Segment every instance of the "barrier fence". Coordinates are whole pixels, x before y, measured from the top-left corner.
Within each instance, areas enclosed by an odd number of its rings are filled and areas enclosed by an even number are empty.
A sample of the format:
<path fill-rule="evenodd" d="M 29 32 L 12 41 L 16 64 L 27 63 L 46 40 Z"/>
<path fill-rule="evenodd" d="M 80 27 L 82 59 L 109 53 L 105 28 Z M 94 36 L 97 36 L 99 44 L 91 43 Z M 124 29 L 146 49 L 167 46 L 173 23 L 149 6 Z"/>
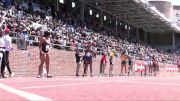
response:
<path fill-rule="evenodd" d="M 30 42 L 27 48 L 26 44 L 26 40 L 20 38 L 16 36 L 18 35 L 14 35 L 13 39 L 14 39 L 15 42 L 13 42 L 18 44 L 14 44 L 14 49 L 10 54 L 10 62 L 11 66 L 16 74 L 19 75 L 28 76 L 37 75 L 38 71 L 38 67 L 40 62 L 39 57 L 39 51 L 37 46 L 31 46 L 32 43 L 38 43 L 39 41 L 39 36 L 32 36 L 34 40 L 28 41 Z M 53 47 L 50 53 L 51 57 L 50 68 L 50 70 L 52 74 L 57 76 L 66 75 L 75 75 L 76 66 L 75 59 L 75 52 L 72 50 L 74 50 L 78 47 L 72 46 L 62 46 L 59 44 L 53 44 Z M 170 73 L 177 72 L 178 70 L 176 65 L 170 64 L 166 64 L 160 63 L 160 74 L 163 73 Z M 133 60 L 135 60 L 133 66 L 134 70 L 137 74 L 142 71 L 144 71 L 145 62 L 144 61 L 140 61 L 136 59 Z M 101 56 L 100 55 L 93 59 L 93 73 L 94 75 L 98 75 L 99 74 L 100 62 Z M 114 70 L 114 74 L 120 74 L 121 65 L 121 61 L 119 57 L 118 56 L 115 60 Z M 83 72 L 83 64 L 81 64 L 80 74 L 84 73 Z M 109 67 L 109 62 L 106 67 L 106 73 L 108 73 Z M 56 47 L 54 46 L 64 47 L 64 49 L 60 49 L 60 50 Z M 84 48 L 80 48 L 82 51 L 83 53 L 84 49 Z M 103 51 L 98 51 L 99 54 L 103 53 L 101 52 Z"/>
<path fill-rule="evenodd" d="M 28 45 L 27 50 L 20 50 L 15 47 L 17 47 L 15 43 L 14 46 L 15 49 L 11 52 L 10 53 L 10 64 L 13 71 L 14 73 L 15 71 L 16 76 L 36 76 L 38 72 L 38 67 L 40 62 L 39 57 L 39 52 L 38 47 L 33 46 L 29 46 Z M 51 58 L 50 67 L 50 71 L 52 75 L 59 76 L 70 76 L 75 75 L 76 66 L 75 57 L 75 52 L 73 51 L 61 50 L 55 49 L 53 48 L 50 53 Z M 160 63 L 159 66 L 159 72 L 160 76 L 161 74 L 165 75 L 169 73 L 177 73 L 178 70 L 176 65 L 170 64 L 166 64 Z M 134 70 L 137 75 L 140 75 L 140 72 L 144 70 L 144 65 L 145 65 L 144 61 L 136 60 L 134 60 L 134 62 L 133 66 Z M 100 70 L 100 61 L 101 57 L 99 54 L 97 57 L 93 59 L 93 75 L 98 75 Z M 119 57 L 115 58 L 114 69 L 114 73 L 115 75 L 119 75 L 120 74 L 121 66 L 121 61 Z M 108 75 L 109 72 L 109 61 L 108 63 L 105 70 L 105 71 Z M 80 73 L 80 75 L 83 74 L 83 64 L 81 64 Z"/>
<path fill-rule="evenodd" d="M 164 71 L 169 72 L 178 72 L 178 69 L 177 65 L 170 64 L 166 64 L 160 63 L 159 65 L 162 72 L 162 69 L 164 69 Z M 134 64 L 134 68 L 136 72 L 144 71 L 145 69 L 145 65 L 144 61 L 139 61 Z"/>
<path fill-rule="evenodd" d="M 25 50 L 27 49 L 26 44 L 28 43 L 29 46 L 38 46 L 39 40 L 40 42 L 40 36 L 34 35 L 30 35 L 26 37 L 22 38 L 20 37 L 22 36 L 18 36 L 17 33 L 14 33 L 13 36 L 13 42 L 16 43 L 17 43 L 18 49 L 22 49 Z M 58 49 L 62 50 L 75 51 L 73 50 L 78 49 L 83 52 L 85 49 L 86 45 L 82 45 L 80 46 L 68 44 L 67 45 L 63 45 L 59 43 L 55 43 L 59 41 L 60 40 L 52 39 L 51 38 L 52 43 L 52 47 Z M 102 48 L 94 47 L 93 50 L 97 52 L 99 55 L 103 53 L 109 54 L 110 53 L 106 50 L 100 49 Z M 138 60 L 142 58 L 141 56 L 136 54 L 137 53 L 133 53 L 129 52 L 128 55 L 129 55 L 133 58 L 137 59 Z M 166 60 L 166 63 L 172 63 L 173 61 Z M 120 52 L 115 52 L 119 55 L 122 53 Z M 162 60 L 161 62 L 163 62 Z"/>

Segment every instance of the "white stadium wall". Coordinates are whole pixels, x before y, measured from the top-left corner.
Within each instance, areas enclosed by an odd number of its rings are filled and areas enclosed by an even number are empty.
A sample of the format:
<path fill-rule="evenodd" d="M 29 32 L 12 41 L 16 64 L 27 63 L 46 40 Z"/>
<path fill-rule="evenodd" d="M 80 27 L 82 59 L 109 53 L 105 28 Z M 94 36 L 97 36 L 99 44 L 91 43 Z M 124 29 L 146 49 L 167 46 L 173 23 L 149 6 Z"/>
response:
<path fill-rule="evenodd" d="M 172 15 L 173 10 L 173 6 L 171 2 L 168 0 L 150 0 L 148 1 L 150 5 L 155 6 L 158 11 L 165 15 L 165 17 L 169 19 Z"/>
<path fill-rule="evenodd" d="M 173 6 L 173 11 L 172 15 L 171 20 L 173 23 L 177 23 L 178 26 L 180 26 L 180 6 Z"/>

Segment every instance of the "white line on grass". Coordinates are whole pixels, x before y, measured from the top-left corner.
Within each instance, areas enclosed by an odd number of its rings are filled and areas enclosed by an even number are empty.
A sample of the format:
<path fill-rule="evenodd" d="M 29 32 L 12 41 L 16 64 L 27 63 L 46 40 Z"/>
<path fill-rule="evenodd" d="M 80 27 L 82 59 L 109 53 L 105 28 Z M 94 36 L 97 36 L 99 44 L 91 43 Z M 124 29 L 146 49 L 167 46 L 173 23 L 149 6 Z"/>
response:
<path fill-rule="evenodd" d="M 59 87 L 72 86 L 84 85 L 95 84 L 99 84 L 108 83 L 112 81 L 103 81 L 101 82 L 93 82 L 79 83 L 73 83 L 67 84 L 55 85 L 41 86 L 25 87 L 21 88 L 23 89 L 32 89 L 45 88 Z"/>
<path fill-rule="evenodd" d="M 6 91 L 10 92 L 11 93 L 15 94 L 28 100 L 35 101 L 52 101 L 52 100 L 38 95 L 31 93 L 19 90 L 8 86 L 1 83 L 0 84 L 0 88 L 5 90 Z"/>

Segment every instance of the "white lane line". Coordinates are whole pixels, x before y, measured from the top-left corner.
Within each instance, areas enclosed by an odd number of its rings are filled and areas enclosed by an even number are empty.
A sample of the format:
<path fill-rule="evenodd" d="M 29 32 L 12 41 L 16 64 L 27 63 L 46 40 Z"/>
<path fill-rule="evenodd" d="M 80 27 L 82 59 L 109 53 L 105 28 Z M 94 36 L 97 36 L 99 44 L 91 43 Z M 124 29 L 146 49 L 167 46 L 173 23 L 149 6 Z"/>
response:
<path fill-rule="evenodd" d="M 93 82 L 79 83 L 72 83 L 68 84 L 56 85 L 40 86 L 25 87 L 21 88 L 24 89 L 32 89 L 47 88 L 59 87 L 74 86 L 85 85 L 94 84 L 98 84 L 113 83 L 122 83 L 137 84 L 144 84 L 153 85 L 157 85 L 172 86 L 180 86 L 180 84 L 165 83 L 159 83 L 145 82 L 137 82 L 127 81 L 121 80 L 123 81 L 107 81 L 97 82 Z"/>
<path fill-rule="evenodd" d="M 140 76 L 136 78 L 126 77 L 128 78 L 121 78 L 123 79 L 119 78 L 119 79 L 124 80 L 149 80 L 147 81 L 152 80 L 166 80 L 168 83 L 168 80 L 172 80 L 177 79 L 175 80 L 180 80 L 180 77 L 140 77 Z M 119 80 L 117 79 L 111 79 L 114 80 Z"/>
<path fill-rule="evenodd" d="M 146 77 L 149 79 L 156 79 L 154 80 L 159 79 L 157 80 L 162 79 L 180 79 L 180 75 L 179 77 Z"/>
<path fill-rule="evenodd" d="M 98 78 L 58 78 L 50 79 L 45 78 L 39 79 L 38 77 L 38 81 L 36 77 L 35 80 L 33 77 L 32 81 L 30 77 L 30 79 L 28 78 L 29 79 L 19 78 L 14 78 L 17 80 L 13 81 L 5 81 L 8 82 L 47 82 L 48 80 L 48 82 L 52 81 L 52 82 L 64 80 L 68 80 L 66 81 L 70 80 L 77 81 L 75 80 L 80 81 L 87 81 L 91 80 L 94 81 L 96 79 L 96 81 L 105 80 L 107 80 L 106 76 L 105 78 L 96 77 Z M 157 80 L 172 79 L 180 79 L 180 77 L 140 77 L 140 75 L 137 79 L 137 77 L 135 78 L 131 77 L 133 78 L 128 77 L 127 78 L 117 77 L 119 76 L 109 79 L 108 77 L 108 80 L 127 80 L 127 79 L 128 78 L 128 80 L 141 80 L 141 79 L 148 80 Z M 3 80 L 1 79 L 0 79 L 1 82 Z"/>
<path fill-rule="evenodd" d="M 0 88 L 3 89 L 4 89 L 4 90 L 17 95 L 31 101 L 52 101 L 52 100 L 38 95 L 31 93 L 19 90 L 8 86 L 1 83 L 0 84 Z"/>
<path fill-rule="evenodd" d="M 180 86 L 180 84 L 168 83 L 160 83 L 146 82 L 139 82 L 125 81 L 111 81 L 113 82 L 117 83 L 115 82 L 119 83 L 123 83 L 136 84 L 143 84 L 154 85 L 158 85 L 171 86 Z"/>
<path fill-rule="evenodd" d="M 96 79 L 98 80 L 92 79 L 88 79 L 84 78 L 84 79 L 79 78 L 81 79 L 77 78 L 73 78 L 69 79 L 63 78 L 58 79 L 60 78 L 56 79 L 37 79 L 39 80 L 35 79 L 30 80 L 26 79 L 16 79 L 13 81 L 5 81 L 8 82 L 17 83 L 21 83 L 34 82 L 56 82 L 60 81 L 62 82 L 65 81 L 63 82 L 68 81 L 104 81 L 104 79 Z"/>
<path fill-rule="evenodd" d="M 79 83 L 73 83 L 67 84 L 55 85 L 41 86 L 25 87 L 21 88 L 23 89 L 32 89 L 45 88 L 59 87 L 72 86 L 84 85 L 97 84 L 102 84 L 112 82 L 110 81 L 103 81 L 101 82 L 93 82 Z"/>

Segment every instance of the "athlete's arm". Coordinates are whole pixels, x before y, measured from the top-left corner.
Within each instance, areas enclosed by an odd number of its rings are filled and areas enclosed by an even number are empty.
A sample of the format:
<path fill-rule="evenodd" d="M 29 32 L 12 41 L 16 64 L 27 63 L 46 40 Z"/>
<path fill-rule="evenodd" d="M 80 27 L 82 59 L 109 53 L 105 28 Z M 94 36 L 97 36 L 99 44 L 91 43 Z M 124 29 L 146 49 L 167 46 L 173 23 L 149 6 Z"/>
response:
<path fill-rule="evenodd" d="M 39 43 L 39 47 L 40 51 L 42 48 L 42 44 L 45 40 L 46 39 L 42 38 Z"/>

